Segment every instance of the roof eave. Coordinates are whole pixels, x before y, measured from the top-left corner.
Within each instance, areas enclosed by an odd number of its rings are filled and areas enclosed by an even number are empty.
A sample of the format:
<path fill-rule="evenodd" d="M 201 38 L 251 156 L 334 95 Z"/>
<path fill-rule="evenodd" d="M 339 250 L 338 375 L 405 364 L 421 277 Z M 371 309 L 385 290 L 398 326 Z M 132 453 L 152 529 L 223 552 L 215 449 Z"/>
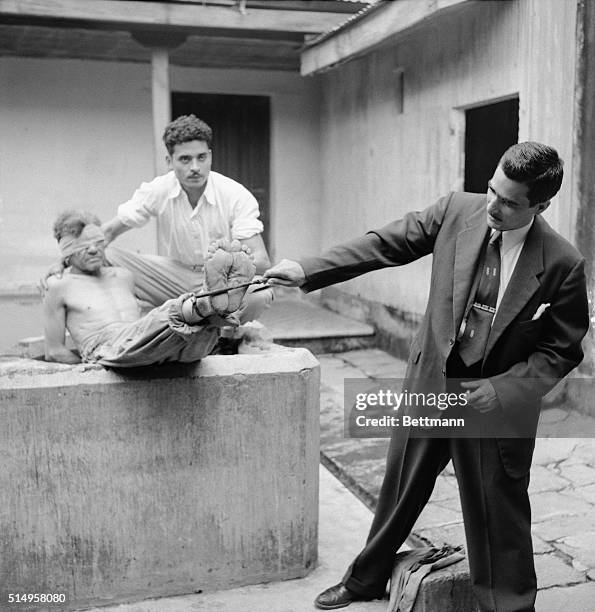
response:
<path fill-rule="evenodd" d="M 410 0 L 381 0 L 379 2 L 362 11 L 338 27 L 311 40 L 304 48 L 301 54 L 301 75 L 306 76 L 324 72 L 372 50 L 391 40 L 395 40 L 423 22 L 444 12 L 477 2 L 479 0 L 434 0 L 430 1 Z"/>

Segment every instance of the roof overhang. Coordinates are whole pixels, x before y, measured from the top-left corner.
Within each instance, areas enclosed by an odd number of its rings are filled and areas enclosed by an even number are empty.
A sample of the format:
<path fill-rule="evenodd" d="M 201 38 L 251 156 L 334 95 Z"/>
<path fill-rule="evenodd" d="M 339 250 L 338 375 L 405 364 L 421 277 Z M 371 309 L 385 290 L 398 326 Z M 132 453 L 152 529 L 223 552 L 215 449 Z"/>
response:
<path fill-rule="evenodd" d="M 85 59 L 132 62 L 151 62 L 151 48 L 166 48 L 170 50 L 169 59 L 172 64 L 193 67 L 234 68 L 299 71 L 300 53 L 306 39 L 336 27 L 364 7 L 368 1 L 290 0 L 0 0 L 0 56 Z"/>
<path fill-rule="evenodd" d="M 316 34 L 335 27 L 345 19 L 344 12 L 316 10 L 287 10 L 281 7 L 300 6 L 304 3 L 290 2 L 282 6 L 278 2 L 245 4 L 227 2 L 205 3 L 190 0 L 182 1 L 119 0 L 0 0 L 0 22 L 16 24 L 68 26 L 83 28 L 88 27 L 131 31 L 169 28 L 181 33 L 194 34 L 207 31 L 214 35 L 234 33 L 243 36 L 252 33 L 266 32 L 271 37 L 277 36 L 283 38 Z"/>
<path fill-rule="evenodd" d="M 309 42 L 301 55 L 301 74 L 305 76 L 323 72 L 364 54 L 390 41 L 396 40 L 427 20 L 447 11 L 459 9 L 465 5 L 474 4 L 480 0 L 381 0 L 355 15 L 345 23 Z"/>

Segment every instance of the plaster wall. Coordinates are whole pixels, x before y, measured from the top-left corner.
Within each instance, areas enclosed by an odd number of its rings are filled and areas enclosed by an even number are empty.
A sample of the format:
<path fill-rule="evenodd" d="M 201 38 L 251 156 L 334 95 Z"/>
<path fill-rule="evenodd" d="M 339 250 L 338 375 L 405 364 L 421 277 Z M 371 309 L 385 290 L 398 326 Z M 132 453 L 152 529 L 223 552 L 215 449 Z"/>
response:
<path fill-rule="evenodd" d="M 17 282 L 34 282 L 57 256 L 56 244 L 51 232 L 52 222 L 60 211 L 71 208 L 83 208 L 94 212 L 104 221 L 114 214 L 117 204 L 125 200 L 137 182 L 152 176 L 152 136 L 150 118 L 150 70 L 149 66 L 67 60 L 0 58 L 0 126 L 3 136 L 0 140 L 0 257 L 3 263 L 0 273 L 0 283 Z M 142 251 L 155 241 L 154 230 L 143 230 L 142 234 L 121 241 Z"/>
<path fill-rule="evenodd" d="M 572 0 L 517 0 L 510 2 L 480 2 L 417 27 L 405 37 L 323 75 L 323 97 L 321 117 L 322 174 L 323 178 L 322 243 L 323 248 L 384 224 L 412 210 L 421 210 L 449 191 L 462 189 L 464 172 L 464 109 L 518 95 L 520 100 L 519 140 L 538 140 L 554 145 L 565 160 L 566 183 L 545 217 L 567 238 L 574 239 L 577 209 L 573 155 L 576 3 Z M 404 313 L 419 315 L 424 311 L 428 293 L 430 258 L 426 258 L 397 271 L 383 270 L 352 280 L 338 288 L 351 295 L 392 307 Z"/>
<path fill-rule="evenodd" d="M 151 74 L 149 65 L 141 64 L 61 59 L 36 59 L 1 57 L 0 67 L 0 196 L 0 289 L 34 283 L 55 259 L 57 252 L 50 227 L 57 213 L 67 208 L 86 208 L 106 220 L 115 214 L 117 205 L 127 199 L 138 185 L 154 176 L 151 107 Z M 173 91 L 271 95 L 271 255 L 296 256 L 302 251 L 312 251 L 318 246 L 319 223 L 309 225 L 299 221 L 318 214 L 320 202 L 318 126 L 318 96 L 315 81 L 282 72 L 233 70 L 194 69 L 171 66 L 170 82 Z M 130 232 L 118 239 L 119 246 L 142 252 L 156 252 L 155 224 L 151 223 L 146 228 Z"/>

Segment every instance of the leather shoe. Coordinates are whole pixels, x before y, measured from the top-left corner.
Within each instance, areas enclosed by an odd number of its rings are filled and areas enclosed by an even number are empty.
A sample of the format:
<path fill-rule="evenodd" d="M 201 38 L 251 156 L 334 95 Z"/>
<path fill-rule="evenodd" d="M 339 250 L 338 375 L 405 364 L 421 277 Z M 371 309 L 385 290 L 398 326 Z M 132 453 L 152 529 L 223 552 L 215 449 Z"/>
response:
<path fill-rule="evenodd" d="M 327 589 L 318 595 L 314 601 L 316 608 L 324 610 L 330 610 L 342 608 L 347 606 L 354 601 L 362 601 L 366 599 L 349 590 L 341 583 L 340 583 Z"/>

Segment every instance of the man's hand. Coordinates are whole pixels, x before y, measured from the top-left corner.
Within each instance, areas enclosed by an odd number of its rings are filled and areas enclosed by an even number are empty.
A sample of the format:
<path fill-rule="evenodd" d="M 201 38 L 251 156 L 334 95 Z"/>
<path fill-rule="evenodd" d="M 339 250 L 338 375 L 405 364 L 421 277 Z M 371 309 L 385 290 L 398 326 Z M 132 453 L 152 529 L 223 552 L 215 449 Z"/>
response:
<path fill-rule="evenodd" d="M 265 271 L 262 277 L 268 281 L 270 285 L 277 285 L 299 287 L 305 283 L 305 274 L 300 264 L 294 261 L 286 259 L 282 259 L 279 263 Z"/>
<path fill-rule="evenodd" d="M 48 290 L 48 279 L 53 276 L 61 277 L 65 268 L 63 262 L 61 261 L 56 263 L 51 266 L 43 277 L 38 281 L 37 286 L 42 296 L 45 296 Z"/>
<path fill-rule="evenodd" d="M 131 227 L 124 224 L 117 216 L 101 225 L 101 228 L 104 233 L 105 239 L 105 246 L 109 245 L 114 239 L 123 233 L 131 229 Z"/>
<path fill-rule="evenodd" d="M 481 413 L 487 413 L 500 407 L 500 403 L 494 388 L 489 379 L 480 379 L 460 383 L 462 387 L 468 390 L 467 399 L 469 405 L 474 409 Z"/>

